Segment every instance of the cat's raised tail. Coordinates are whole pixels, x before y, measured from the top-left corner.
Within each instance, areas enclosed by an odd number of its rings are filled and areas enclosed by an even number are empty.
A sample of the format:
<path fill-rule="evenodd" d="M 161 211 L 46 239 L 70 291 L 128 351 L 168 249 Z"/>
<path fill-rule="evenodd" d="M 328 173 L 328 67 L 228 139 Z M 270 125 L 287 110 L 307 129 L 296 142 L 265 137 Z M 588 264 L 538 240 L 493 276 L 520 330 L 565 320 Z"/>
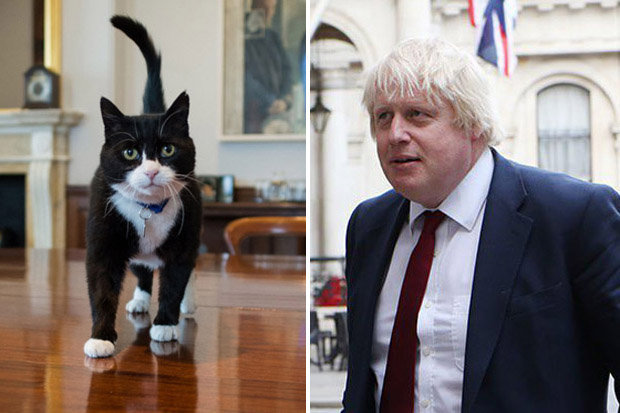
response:
<path fill-rule="evenodd" d="M 162 113 L 166 111 L 160 74 L 161 66 L 161 55 L 156 51 L 153 43 L 145 27 L 137 21 L 127 16 L 115 15 L 110 20 L 113 26 L 121 31 L 134 41 L 141 51 L 146 61 L 147 71 L 147 78 L 143 98 L 143 113 Z"/>

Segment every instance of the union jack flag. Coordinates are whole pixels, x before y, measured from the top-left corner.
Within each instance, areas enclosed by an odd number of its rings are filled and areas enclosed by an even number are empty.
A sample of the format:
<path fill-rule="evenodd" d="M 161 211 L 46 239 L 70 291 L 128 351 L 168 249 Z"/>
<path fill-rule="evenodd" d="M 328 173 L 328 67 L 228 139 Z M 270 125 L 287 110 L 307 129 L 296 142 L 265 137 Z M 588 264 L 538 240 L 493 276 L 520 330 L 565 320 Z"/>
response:
<path fill-rule="evenodd" d="M 486 61 L 496 66 L 502 75 L 509 76 L 513 73 L 517 63 L 517 59 L 513 46 L 514 31 L 516 23 L 517 13 L 516 0 L 469 0 L 469 15 L 471 24 L 477 28 L 477 44 L 476 49 L 477 55 Z"/>

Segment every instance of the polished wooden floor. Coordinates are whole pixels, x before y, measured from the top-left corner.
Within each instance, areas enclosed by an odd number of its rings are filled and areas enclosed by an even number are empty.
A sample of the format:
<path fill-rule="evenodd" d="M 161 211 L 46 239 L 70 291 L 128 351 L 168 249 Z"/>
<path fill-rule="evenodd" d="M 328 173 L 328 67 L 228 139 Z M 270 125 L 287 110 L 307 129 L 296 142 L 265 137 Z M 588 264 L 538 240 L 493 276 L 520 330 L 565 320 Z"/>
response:
<path fill-rule="evenodd" d="M 90 313 L 85 280 L 84 250 L 0 250 L 0 412 L 128 411 L 267 412 L 305 412 L 305 265 L 303 257 L 245 257 L 228 259 L 213 255 L 201 255 L 197 268 L 197 310 L 193 317 L 184 317 L 179 323 L 180 341 L 162 344 L 150 341 L 148 330 L 156 306 L 153 301 L 150 316 L 132 317 L 125 313 L 124 304 L 130 299 L 136 282 L 130 274 L 126 277 L 116 324 L 119 337 L 114 356 L 107 359 L 91 359 L 84 356 L 82 347 L 90 332 Z"/>

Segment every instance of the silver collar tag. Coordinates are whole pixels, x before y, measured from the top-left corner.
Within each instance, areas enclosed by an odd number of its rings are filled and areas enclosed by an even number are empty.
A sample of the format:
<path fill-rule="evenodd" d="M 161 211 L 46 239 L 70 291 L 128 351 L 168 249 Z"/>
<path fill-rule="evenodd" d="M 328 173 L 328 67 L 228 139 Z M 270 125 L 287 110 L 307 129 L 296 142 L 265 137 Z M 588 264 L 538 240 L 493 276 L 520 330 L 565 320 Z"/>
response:
<path fill-rule="evenodd" d="M 153 213 L 149 208 L 145 207 L 143 207 L 139 212 L 139 216 L 143 221 L 142 229 L 142 233 L 141 236 L 144 237 L 145 236 L 146 228 L 146 224 L 147 220 L 151 218 L 153 214 Z"/>

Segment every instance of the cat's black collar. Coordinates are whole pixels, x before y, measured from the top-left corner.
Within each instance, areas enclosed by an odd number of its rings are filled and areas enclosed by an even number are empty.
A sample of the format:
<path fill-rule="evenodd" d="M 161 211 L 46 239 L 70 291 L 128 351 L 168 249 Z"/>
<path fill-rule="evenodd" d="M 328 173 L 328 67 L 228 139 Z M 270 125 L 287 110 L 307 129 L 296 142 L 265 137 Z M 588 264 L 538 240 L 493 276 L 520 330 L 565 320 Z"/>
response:
<path fill-rule="evenodd" d="M 170 198 L 166 199 L 161 203 L 159 204 L 148 204 L 140 202 L 136 202 L 142 207 L 148 209 L 154 213 L 156 214 L 161 213 L 168 202 Z"/>

